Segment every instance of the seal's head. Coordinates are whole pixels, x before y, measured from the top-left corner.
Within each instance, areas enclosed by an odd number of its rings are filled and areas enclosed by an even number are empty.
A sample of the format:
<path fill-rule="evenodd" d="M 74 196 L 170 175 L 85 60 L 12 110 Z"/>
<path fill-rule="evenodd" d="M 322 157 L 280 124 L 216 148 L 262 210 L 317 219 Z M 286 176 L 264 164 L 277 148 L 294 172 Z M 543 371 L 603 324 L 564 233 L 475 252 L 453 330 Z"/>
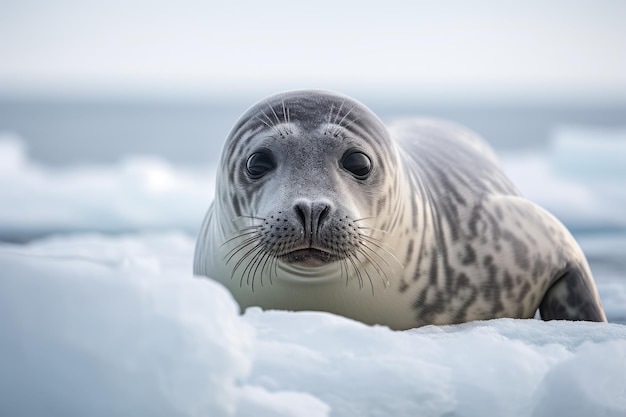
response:
<path fill-rule="evenodd" d="M 400 163 L 395 146 L 379 118 L 363 105 L 348 97 L 328 92 L 307 90 L 278 94 L 256 104 L 241 117 L 232 130 L 223 149 L 216 182 L 216 196 L 202 230 L 196 254 L 195 273 L 221 279 L 215 275 L 228 274 L 227 279 L 236 279 L 251 286 L 257 281 L 281 275 L 288 279 L 309 279 L 327 277 L 333 269 L 346 278 L 355 275 L 361 284 L 365 275 L 363 264 L 370 264 L 382 277 L 389 261 L 371 248 L 377 245 L 376 232 L 390 227 L 375 221 L 379 214 L 389 206 L 397 203 L 394 191 Z M 281 274 L 277 272 L 280 268 L 289 272 Z"/>

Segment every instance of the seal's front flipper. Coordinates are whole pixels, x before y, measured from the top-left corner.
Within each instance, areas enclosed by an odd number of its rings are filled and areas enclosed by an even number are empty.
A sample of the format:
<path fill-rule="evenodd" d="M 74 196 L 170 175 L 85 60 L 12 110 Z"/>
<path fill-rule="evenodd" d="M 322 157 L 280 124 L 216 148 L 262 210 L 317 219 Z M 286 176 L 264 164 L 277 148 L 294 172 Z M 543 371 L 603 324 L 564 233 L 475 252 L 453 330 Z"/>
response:
<path fill-rule="evenodd" d="M 560 277 L 547 291 L 539 307 L 542 320 L 579 320 L 601 322 L 607 322 L 606 317 L 600 303 L 599 297 L 592 279 L 589 270 L 583 266 L 578 264 L 569 264 Z"/>

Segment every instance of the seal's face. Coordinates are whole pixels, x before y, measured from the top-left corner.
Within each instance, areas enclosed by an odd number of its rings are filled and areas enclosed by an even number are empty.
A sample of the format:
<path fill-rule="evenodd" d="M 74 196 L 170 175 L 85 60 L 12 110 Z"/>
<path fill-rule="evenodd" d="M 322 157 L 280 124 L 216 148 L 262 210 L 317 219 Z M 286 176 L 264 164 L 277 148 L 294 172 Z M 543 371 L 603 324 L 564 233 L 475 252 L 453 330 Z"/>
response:
<path fill-rule="evenodd" d="M 283 261 L 307 267 L 317 266 L 342 259 L 359 250 L 361 236 L 357 220 L 369 214 L 359 209 L 366 200 L 373 186 L 380 181 L 378 171 L 372 161 L 374 152 L 366 142 L 358 138 L 352 138 L 332 125 L 321 126 L 313 130 L 305 130 L 296 125 L 283 124 L 273 127 L 277 131 L 267 130 L 259 132 L 251 143 L 248 151 L 239 159 L 240 185 L 258 204 L 252 208 L 251 214 L 260 220 L 255 234 L 266 253 L 271 253 Z"/>
<path fill-rule="evenodd" d="M 224 243 L 227 251 L 223 259 L 232 272 L 231 279 L 236 276 L 242 281 L 253 282 L 256 277 L 271 276 L 278 263 L 290 264 L 292 273 L 306 275 L 313 269 L 338 264 L 342 275 L 353 275 L 352 271 L 368 270 L 362 264 L 370 264 L 381 275 L 387 262 L 372 246 L 378 246 L 373 220 L 388 203 L 389 166 L 390 144 L 385 129 L 375 116 L 360 104 L 344 97 L 326 94 L 308 95 L 303 97 L 277 96 L 250 109 L 235 127 L 226 145 L 220 171 L 229 173 L 227 177 L 218 178 L 217 190 L 221 212 L 228 212 L 233 226 Z M 358 276 L 360 283 L 365 277 Z"/>

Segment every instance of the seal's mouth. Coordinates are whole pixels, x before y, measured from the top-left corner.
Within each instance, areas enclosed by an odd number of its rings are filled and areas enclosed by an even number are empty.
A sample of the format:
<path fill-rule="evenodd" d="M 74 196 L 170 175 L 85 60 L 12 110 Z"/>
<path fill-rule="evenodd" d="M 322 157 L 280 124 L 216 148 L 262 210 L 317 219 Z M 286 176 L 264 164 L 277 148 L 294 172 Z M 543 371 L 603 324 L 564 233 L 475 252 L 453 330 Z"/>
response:
<path fill-rule="evenodd" d="M 290 252 L 282 256 L 283 260 L 289 263 L 307 267 L 313 267 L 326 265 L 336 260 L 336 256 L 328 252 L 319 249 L 311 248 L 304 249 L 301 249 Z"/>

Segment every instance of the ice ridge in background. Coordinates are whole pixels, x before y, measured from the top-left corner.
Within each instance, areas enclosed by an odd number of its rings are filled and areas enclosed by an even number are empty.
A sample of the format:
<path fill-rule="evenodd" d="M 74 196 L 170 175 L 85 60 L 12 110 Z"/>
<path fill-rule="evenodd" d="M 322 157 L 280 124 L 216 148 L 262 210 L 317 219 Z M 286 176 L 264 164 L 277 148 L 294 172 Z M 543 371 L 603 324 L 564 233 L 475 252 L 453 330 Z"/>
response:
<path fill-rule="evenodd" d="M 28 158 L 24 142 L 14 136 L 0 135 L 0 235 L 0 239 L 22 241 L 34 237 L 52 233 L 84 231 L 101 232 L 125 232 L 141 230 L 158 230 L 179 229 L 193 233 L 198 229 L 204 213 L 211 202 L 214 190 L 214 169 L 210 167 L 199 169 L 173 166 L 162 158 L 147 156 L 127 157 L 115 165 L 97 166 L 78 166 L 52 169 L 38 164 Z"/>
<path fill-rule="evenodd" d="M 173 166 L 162 158 L 147 156 L 128 157 L 114 165 L 75 166 L 54 169 L 40 165 L 29 159 L 24 142 L 14 135 L 0 134 L 0 217 L 0 239 L 19 240 L 55 232 L 89 231 L 114 232 L 145 230 L 181 229 L 193 234 L 197 231 L 205 211 L 213 197 L 215 167 L 187 167 Z M 501 155 L 505 170 L 526 197 L 549 210 L 559 218 L 575 233 L 626 230 L 626 129 L 600 130 L 585 128 L 563 127 L 555 130 L 547 152 Z"/>

